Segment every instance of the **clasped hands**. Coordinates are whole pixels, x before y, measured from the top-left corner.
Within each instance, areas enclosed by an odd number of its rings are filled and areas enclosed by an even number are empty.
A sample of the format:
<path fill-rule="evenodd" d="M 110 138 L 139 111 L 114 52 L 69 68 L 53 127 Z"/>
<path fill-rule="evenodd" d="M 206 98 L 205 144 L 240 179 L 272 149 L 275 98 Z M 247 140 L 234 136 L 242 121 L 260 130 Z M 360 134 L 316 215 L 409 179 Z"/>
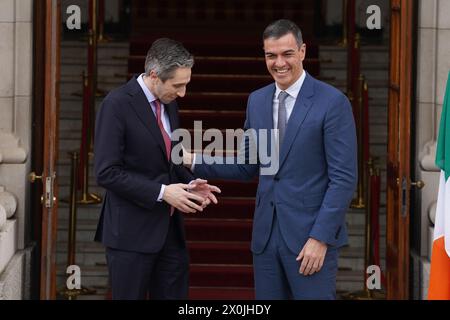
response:
<path fill-rule="evenodd" d="M 170 204 L 172 206 L 184 213 L 194 213 L 198 211 L 202 212 L 204 208 L 212 202 L 216 205 L 218 202 L 214 192 L 221 193 L 221 190 L 216 186 L 208 184 L 206 179 L 196 179 L 187 184 L 182 184 L 182 183 L 167 185 L 164 191 L 163 200 Z"/>

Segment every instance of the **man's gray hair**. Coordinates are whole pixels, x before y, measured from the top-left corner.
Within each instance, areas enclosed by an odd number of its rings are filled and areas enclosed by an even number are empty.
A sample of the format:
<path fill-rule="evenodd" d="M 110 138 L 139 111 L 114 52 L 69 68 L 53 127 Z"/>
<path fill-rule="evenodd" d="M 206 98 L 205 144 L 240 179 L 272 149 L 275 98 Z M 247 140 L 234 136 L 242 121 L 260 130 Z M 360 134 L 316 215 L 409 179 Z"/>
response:
<path fill-rule="evenodd" d="M 164 82 L 168 79 L 173 77 L 173 75 L 177 68 L 185 67 L 192 68 L 194 64 L 194 58 L 180 42 L 166 38 L 161 38 L 154 41 L 147 54 L 145 62 L 145 75 L 149 76 L 152 69 L 160 79 Z"/>
<path fill-rule="evenodd" d="M 289 20 L 285 19 L 281 19 L 271 23 L 269 26 L 267 26 L 263 33 L 263 41 L 269 38 L 273 38 L 278 39 L 290 33 L 293 35 L 296 41 L 299 48 L 303 43 L 302 34 L 300 28 L 293 22 Z"/>

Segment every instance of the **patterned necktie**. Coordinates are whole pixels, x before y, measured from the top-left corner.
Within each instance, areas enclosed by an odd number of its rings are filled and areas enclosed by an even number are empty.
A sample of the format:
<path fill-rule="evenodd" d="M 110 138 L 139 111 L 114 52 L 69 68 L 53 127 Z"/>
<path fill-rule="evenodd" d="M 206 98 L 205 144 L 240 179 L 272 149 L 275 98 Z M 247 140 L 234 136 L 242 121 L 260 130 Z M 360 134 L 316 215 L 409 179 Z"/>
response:
<path fill-rule="evenodd" d="M 155 100 L 154 103 L 156 107 L 156 114 L 157 122 L 164 140 L 165 147 L 168 160 L 170 160 L 171 146 L 171 140 L 163 125 L 161 115 L 161 105 L 159 100 Z"/>
<path fill-rule="evenodd" d="M 279 103 L 278 108 L 278 121 L 279 137 L 278 142 L 279 140 L 279 148 L 281 149 L 282 144 L 284 137 L 286 129 L 287 121 L 287 115 L 285 103 L 285 99 L 288 97 L 288 93 L 284 92 L 286 91 L 281 91 L 278 96 Z"/>
<path fill-rule="evenodd" d="M 154 103 L 156 107 L 156 114 L 157 122 L 164 140 L 167 156 L 168 160 L 170 160 L 171 146 L 171 140 L 162 123 L 161 112 L 161 106 L 159 100 L 155 100 Z M 170 208 L 170 215 L 171 217 L 174 213 L 175 209 L 172 205 Z"/>

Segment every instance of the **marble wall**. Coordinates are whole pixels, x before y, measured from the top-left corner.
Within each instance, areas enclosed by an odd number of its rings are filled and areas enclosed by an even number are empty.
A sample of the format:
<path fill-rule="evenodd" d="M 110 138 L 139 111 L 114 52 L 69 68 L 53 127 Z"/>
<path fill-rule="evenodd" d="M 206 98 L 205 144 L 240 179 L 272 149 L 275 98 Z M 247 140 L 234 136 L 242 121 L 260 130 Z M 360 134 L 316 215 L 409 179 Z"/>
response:
<path fill-rule="evenodd" d="M 27 278 L 24 272 L 23 264 L 28 263 L 23 259 L 26 240 L 25 227 L 29 213 L 29 184 L 26 179 L 30 169 L 30 160 L 29 156 L 31 148 L 32 90 L 32 12 L 33 0 L 0 0 L 0 68 L 1 72 L 0 83 L 0 208 L 7 213 L 5 221 L 0 221 L 0 298 L 23 298 L 22 280 Z M 14 202 L 13 209 L 10 204 Z"/>

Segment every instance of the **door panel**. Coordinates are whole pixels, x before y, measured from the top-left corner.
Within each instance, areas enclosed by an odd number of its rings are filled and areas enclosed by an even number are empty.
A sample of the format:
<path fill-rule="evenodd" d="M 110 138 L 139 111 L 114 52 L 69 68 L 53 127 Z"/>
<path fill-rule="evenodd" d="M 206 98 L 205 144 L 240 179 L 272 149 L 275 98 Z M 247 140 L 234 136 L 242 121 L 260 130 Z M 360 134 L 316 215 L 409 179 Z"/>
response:
<path fill-rule="evenodd" d="M 414 1 L 406 0 L 391 0 L 391 35 L 390 58 L 390 72 L 388 120 L 387 202 L 387 299 L 407 299 L 409 287 L 409 241 L 410 201 L 409 197 L 410 181 L 410 133 L 412 82 L 411 77 L 412 63 L 412 52 L 413 30 L 412 25 Z"/>
<path fill-rule="evenodd" d="M 55 299 L 56 295 L 56 242 L 57 220 L 57 204 L 56 200 L 57 194 L 56 185 L 56 163 L 58 151 L 58 125 L 59 103 L 59 79 L 60 51 L 59 47 L 60 31 L 60 0 L 45 0 L 45 41 L 45 60 L 44 67 L 45 72 L 44 121 L 43 160 L 42 185 L 43 183 L 42 220 L 40 294 L 40 299 Z"/>

